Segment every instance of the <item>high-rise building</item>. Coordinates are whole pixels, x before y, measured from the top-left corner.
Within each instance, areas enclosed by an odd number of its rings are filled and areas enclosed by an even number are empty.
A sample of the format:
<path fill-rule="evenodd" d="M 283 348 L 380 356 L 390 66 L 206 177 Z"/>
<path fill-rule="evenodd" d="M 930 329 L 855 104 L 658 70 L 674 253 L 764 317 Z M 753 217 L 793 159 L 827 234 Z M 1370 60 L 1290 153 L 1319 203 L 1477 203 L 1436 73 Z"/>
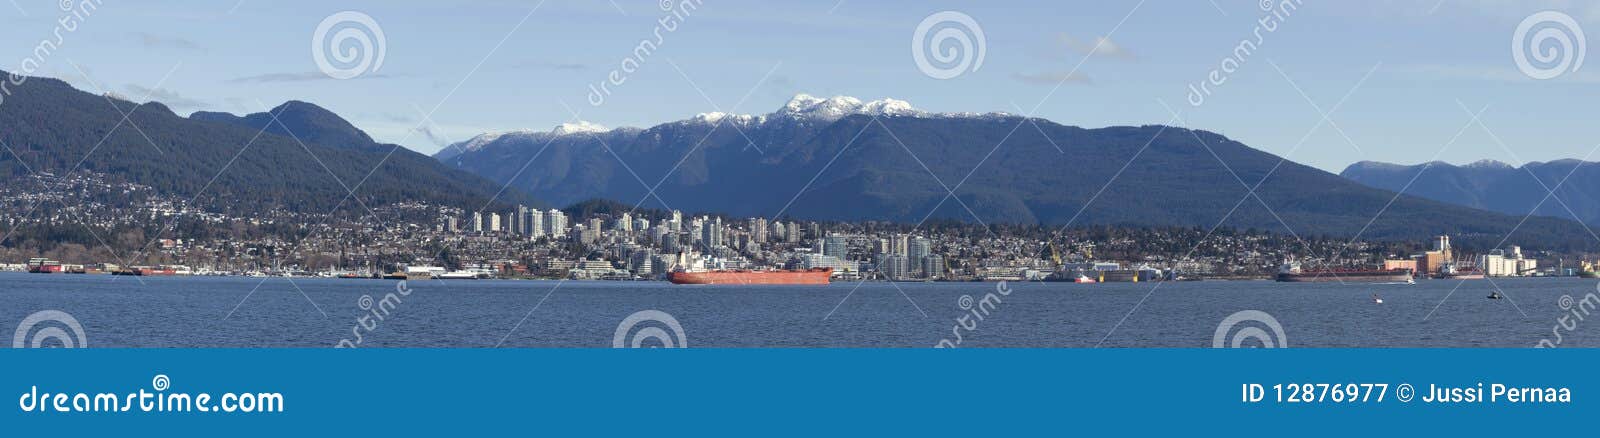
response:
<path fill-rule="evenodd" d="M 568 227 L 566 215 L 558 209 L 553 208 L 546 213 L 545 223 L 547 234 L 553 238 L 561 238 L 566 236 Z"/>
<path fill-rule="evenodd" d="M 488 231 L 495 232 L 502 231 L 501 215 L 497 213 L 491 213 L 489 218 L 489 222 Z"/>
<path fill-rule="evenodd" d="M 886 278 L 892 280 L 910 278 L 909 264 L 906 255 L 891 254 L 884 257 L 884 260 L 879 264 L 878 269 Z"/>
<path fill-rule="evenodd" d="M 617 221 L 616 226 L 617 230 L 627 235 L 631 235 L 633 231 L 633 221 L 631 213 L 623 213 Z"/>
<path fill-rule="evenodd" d="M 630 255 L 628 265 L 628 269 L 637 275 L 648 276 L 654 272 L 653 267 L 654 252 L 649 249 L 641 249 L 633 251 Z"/>
<path fill-rule="evenodd" d="M 705 229 L 705 234 L 702 239 L 703 243 L 709 248 L 719 248 L 724 246 L 724 237 L 722 225 L 722 219 L 720 217 L 706 221 Z"/>
<path fill-rule="evenodd" d="M 649 220 L 645 218 L 642 217 L 633 219 L 633 229 L 641 233 L 647 233 L 651 229 L 651 225 Z"/>
<path fill-rule="evenodd" d="M 754 218 L 750 220 L 750 232 L 755 242 L 764 243 L 768 241 L 767 222 L 765 218 Z"/>
<path fill-rule="evenodd" d="M 459 227 L 458 218 L 454 216 L 449 216 L 445 218 L 446 223 L 445 226 L 447 232 L 453 233 L 457 233 L 460 231 Z"/>
<path fill-rule="evenodd" d="M 594 231 L 598 233 L 602 230 L 603 220 L 597 217 L 592 217 L 587 222 L 588 224 L 587 228 Z"/>
<path fill-rule="evenodd" d="M 484 220 L 483 216 L 481 212 L 473 212 L 472 218 L 470 226 L 472 231 L 480 233 L 483 232 L 484 226 Z"/>
<path fill-rule="evenodd" d="M 926 272 L 922 270 L 923 266 L 923 259 L 927 257 L 931 254 L 931 240 L 924 237 L 920 236 L 910 239 L 907 255 L 907 261 L 911 266 L 913 271 L 917 271 L 926 275 Z"/>
<path fill-rule="evenodd" d="M 683 230 L 683 219 L 681 211 L 673 210 L 671 214 L 670 227 L 671 231 L 675 233 L 681 233 Z"/>
<path fill-rule="evenodd" d="M 527 212 L 524 226 L 526 230 L 526 234 L 531 238 L 536 238 L 541 237 L 546 234 L 544 225 L 543 214 L 539 209 L 531 209 Z"/>
<path fill-rule="evenodd" d="M 922 260 L 922 269 L 923 277 L 932 278 L 943 278 L 947 268 L 944 258 L 936 254 L 926 256 Z"/>
<path fill-rule="evenodd" d="M 519 205 L 517 210 L 514 214 L 512 222 L 512 233 L 520 235 L 530 235 L 532 234 L 529 228 L 530 216 L 531 212 L 528 207 Z"/>
<path fill-rule="evenodd" d="M 906 234 L 895 234 L 891 239 L 889 254 L 896 255 L 906 256 L 909 254 L 908 249 L 909 236 Z"/>
<path fill-rule="evenodd" d="M 822 254 L 844 260 L 848 258 L 848 241 L 845 236 L 837 235 L 829 235 L 824 240 Z"/>
<path fill-rule="evenodd" d="M 790 222 L 788 226 L 788 234 L 785 239 L 789 243 L 797 243 L 801 241 L 802 230 L 798 222 Z"/>

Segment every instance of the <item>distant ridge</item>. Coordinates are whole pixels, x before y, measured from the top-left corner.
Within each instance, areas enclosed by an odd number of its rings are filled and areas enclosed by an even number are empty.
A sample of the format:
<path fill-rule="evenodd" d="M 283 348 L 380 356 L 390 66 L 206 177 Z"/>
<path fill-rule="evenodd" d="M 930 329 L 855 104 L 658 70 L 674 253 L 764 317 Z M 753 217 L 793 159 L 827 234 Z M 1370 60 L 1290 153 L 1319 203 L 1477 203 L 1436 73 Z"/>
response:
<path fill-rule="evenodd" d="M 1407 165 L 1363 161 L 1350 166 L 1340 173 L 1344 177 L 1372 187 L 1398 191 L 1404 189 L 1407 194 L 1454 204 L 1515 215 L 1526 215 L 1532 212 L 1536 215 L 1578 220 L 1593 225 L 1600 225 L 1600 165 L 1575 159 L 1564 159 L 1547 162 L 1531 162 L 1519 167 L 1493 160 L 1484 160 L 1461 166 L 1441 162 Z M 1556 196 L 1546 201 L 1547 187 L 1556 189 Z"/>

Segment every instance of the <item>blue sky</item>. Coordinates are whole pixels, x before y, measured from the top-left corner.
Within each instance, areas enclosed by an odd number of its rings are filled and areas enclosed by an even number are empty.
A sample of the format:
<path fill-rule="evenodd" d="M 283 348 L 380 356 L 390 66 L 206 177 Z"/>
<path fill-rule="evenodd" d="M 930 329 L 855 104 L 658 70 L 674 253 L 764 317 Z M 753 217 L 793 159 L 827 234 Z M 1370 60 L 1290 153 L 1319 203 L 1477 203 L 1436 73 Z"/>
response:
<path fill-rule="evenodd" d="M 1524 76 L 1511 56 L 1512 36 L 1525 17 L 1543 10 L 1563 11 L 1600 39 L 1600 6 L 1587 2 L 1519 0 L 1305 0 L 1200 107 L 1188 104 L 1189 85 L 1201 82 L 1257 27 L 1262 14 L 1255 0 L 1042 2 L 1006 1 L 703 1 L 600 107 L 588 104 L 589 86 L 603 81 L 664 16 L 657 0 L 573 1 L 133 1 L 105 0 L 42 63 L 37 75 L 60 77 L 83 89 L 163 101 L 183 115 L 196 110 L 258 112 L 290 99 L 311 101 L 338 112 L 378 138 L 427 153 L 485 131 L 547 128 L 574 118 L 610 126 L 648 126 L 705 112 L 767 113 L 798 93 L 903 99 L 924 110 L 1029 113 L 1064 124 L 1088 127 L 1169 123 L 1177 109 L 1184 126 L 1215 131 L 1261 149 L 1334 172 L 1359 159 L 1415 163 L 1436 158 L 1462 164 L 1486 158 L 1516 163 L 1586 157 L 1599 141 L 1600 64 L 1541 81 Z M 946 10 L 965 12 L 982 28 L 986 43 L 981 68 L 944 81 L 922 74 L 912 56 L 912 34 L 925 17 Z M 324 18 L 347 9 L 371 16 L 384 31 L 382 67 L 355 79 L 335 80 L 321 74 L 312 54 L 312 35 Z M 17 0 L 0 6 L 0 70 L 17 71 L 41 39 L 50 38 L 63 14 L 56 1 Z M 1349 92 L 1349 98 L 1319 128 L 1320 111 L 1329 111 Z M 1483 127 L 1469 122 L 1480 109 Z"/>

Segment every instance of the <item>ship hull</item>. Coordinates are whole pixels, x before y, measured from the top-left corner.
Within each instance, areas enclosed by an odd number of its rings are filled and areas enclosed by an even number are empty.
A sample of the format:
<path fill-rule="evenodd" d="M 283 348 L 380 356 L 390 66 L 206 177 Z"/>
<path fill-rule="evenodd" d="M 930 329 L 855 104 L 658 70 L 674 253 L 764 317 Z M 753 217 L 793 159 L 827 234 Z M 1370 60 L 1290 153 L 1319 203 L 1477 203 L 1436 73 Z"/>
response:
<path fill-rule="evenodd" d="M 830 285 L 831 270 L 822 269 L 806 271 L 722 271 L 700 272 L 673 272 L 668 275 L 668 280 L 674 284 L 706 285 Z"/>
<path fill-rule="evenodd" d="M 1580 272 L 1579 275 L 1582 278 L 1589 279 L 1593 279 L 1600 278 L 1600 271 L 1586 271 L 1584 272 Z"/>
<path fill-rule="evenodd" d="M 1375 283 L 1406 282 L 1412 280 L 1412 273 L 1408 270 L 1393 270 L 1389 271 L 1332 271 L 1316 273 L 1279 273 L 1275 279 L 1280 282 L 1314 282 Z"/>

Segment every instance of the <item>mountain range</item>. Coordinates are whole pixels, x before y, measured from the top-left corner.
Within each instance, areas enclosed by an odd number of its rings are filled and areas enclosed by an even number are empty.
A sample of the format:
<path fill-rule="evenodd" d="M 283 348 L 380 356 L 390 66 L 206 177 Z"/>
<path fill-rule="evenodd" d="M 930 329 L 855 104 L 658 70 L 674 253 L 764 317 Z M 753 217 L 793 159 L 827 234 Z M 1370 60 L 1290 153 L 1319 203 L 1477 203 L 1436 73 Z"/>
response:
<path fill-rule="evenodd" d="M 1578 220 L 1593 225 L 1600 225 L 1600 181 L 1600 167 L 1590 162 L 1571 159 L 1546 162 L 1533 162 L 1517 167 L 1490 159 L 1459 166 L 1443 162 L 1403 165 L 1366 161 L 1351 165 L 1340 174 L 1344 177 L 1369 186 L 1459 205 L 1514 215 L 1538 215 Z"/>
<path fill-rule="evenodd" d="M 548 131 L 514 131 L 481 135 L 429 157 L 398 146 L 379 143 L 335 113 L 306 102 L 292 101 L 262 113 L 241 115 L 203 111 L 183 118 L 157 102 L 140 104 L 110 95 L 86 93 L 56 79 L 31 78 L 10 88 L 0 110 L 1 180 L 31 172 L 91 171 L 184 197 L 203 194 L 221 208 L 247 212 L 331 210 L 361 180 L 357 195 L 367 205 L 422 202 L 476 209 L 497 199 L 496 209 L 512 204 L 567 205 L 595 198 L 652 208 L 811 220 L 872 220 L 917 223 L 928 220 L 1059 225 L 1103 224 L 1256 228 L 1303 234 L 1415 239 L 1449 233 L 1464 243 L 1479 239 L 1491 245 L 1514 229 L 1513 242 L 1559 249 L 1591 244 L 1577 222 L 1537 216 L 1519 227 L 1520 215 L 1486 197 L 1432 200 L 1368 186 L 1260 151 L 1215 133 L 1165 126 L 1126 126 L 1088 129 L 1001 113 L 927 113 L 903 101 L 797 96 L 775 112 L 759 115 L 708 113 L 647 128 L 610 128 L 575 121 Z M 1593 186 L 1594 178 L 1581 171 L 1567 187 Z M 1583 216 L 1594 211 L 1579 199 L 1563 197 Z M 1560 173 L 1562 161 L 1534 172 Z M 1245 193 L 1260 181 L 1259 201 Z M 1488 213 L 1468 206 L 1512 213 Z"/>
<path fill-rule="evenodd" d="M 1246 146 L 1216 133 L 1164 126 L 1128 126 L 1088 129 L 1001 113 L 927 113 L 894 99 L 867 102 L 851 97 L 818 98 L 801 94 L 771 114 L 755 115 L 708 113 L 647 128 L 607 128 L 585 123 L 566 124 L 552 130 L 490 133 L 447 147 L 436 159 L 560 205 L 597 197 L 657 208 L 721 212 L 733 215 L 828 220 L 882 220 L 915 223 L 931 218 L 997 223 L 1213 226 L 1227 217 L 1223 225 L 1310 234 L 1415 239 L 1452 233 L 1461 243 L 1475 238 L 1492 245 L 1515 228 L 1513 239 L 1559 244 L 1584 233 L 1578 223 L 1538 217 L 1518 227 L 1519 216 L 1496 214 L 1371 187 Z M 1248 186 L 1260 182 L 1259 199 L 1247 198 Z"/>
<path fill-rule="evenodd" d="M 403 202 L 425 202 L 476 209 L 488 203 L 503 186 L 484 178 L 440 164 L 428 156 L 392 145 L 381 144 L 332 112 L 305 102 L 290 102 L 266 112 L 242 116 L 204 112 L 185 118 L 156 102 L 139 104 L 111 95 L 97 95 L 76 89 L 57 78 L 24 77 L 20 84 L 7 83 L 7 95 L 0 105 L 0 140 L 8 148 L 0 157 L 0 182 L 31 172 L 65 173 L 78 170 L 105 174 L 115 179 L 150 186 L 165 193 L 190 197 L 201 195 L 219 208 L 244 212 L 283 210 L 320 213 L 332 210 L 349 193 L 345 187 L 355 188 L 362 203 L 375 206 Z M 515 189 L 497 198 L 507 202 L 531 202 L 531 198 Z"/>

